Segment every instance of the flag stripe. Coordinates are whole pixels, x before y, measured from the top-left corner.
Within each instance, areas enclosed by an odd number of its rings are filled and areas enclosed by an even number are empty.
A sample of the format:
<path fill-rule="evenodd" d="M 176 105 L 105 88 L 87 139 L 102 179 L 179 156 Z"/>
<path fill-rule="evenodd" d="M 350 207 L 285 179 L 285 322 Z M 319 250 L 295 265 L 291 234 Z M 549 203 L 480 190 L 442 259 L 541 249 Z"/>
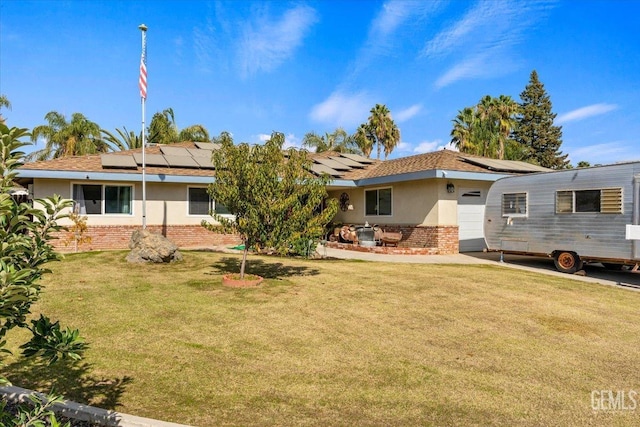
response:
<path fill-rule="evenodd" d="M 147 80 L 146 57 L 146 37 L 143 33 L 143 42 L 141 58 L 140 67 L 139 82 L 140 96 L 145 99 L 147 98 Z"/>

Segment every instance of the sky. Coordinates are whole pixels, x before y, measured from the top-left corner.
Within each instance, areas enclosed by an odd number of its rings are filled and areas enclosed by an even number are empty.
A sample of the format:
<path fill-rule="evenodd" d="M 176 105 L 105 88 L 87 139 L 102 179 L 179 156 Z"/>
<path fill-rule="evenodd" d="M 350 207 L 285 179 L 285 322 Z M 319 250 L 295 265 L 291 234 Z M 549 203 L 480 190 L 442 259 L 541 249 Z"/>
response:
<path fill-rule="evenodd" d="M 476 105 L 483 96 L 509 95 L 517 102 L 535 69 L 552 103 L 552 109 L 563 132 L 561 149 L 575 166 L 579 161 L 602 164 L 640 159 L 640 0 L 587 0 L 389 1 L 357 0 L 279 1 L 59 0 L 0 0 L 0 92 L 11 101 L 11 109 L 0 110 L 8 125 L 31 129 L 46 122 L 43 116 L 54 110 L 69 118 L 77 111 L 112 133 L 116 128 L 140 131 L 143 119 L 138 80 L 142 41 L 139 24 L 147 25 L 148 90 L 144 118 L 147 127 L 153 114 L 172 107 L 178 128 L 201 124 L 214 136 L 228 130 L 237 142 L 261 143 L 274 131 L 285 133 L 288 146 L 300 146 L 305 134 L 333 132 L 340 126 L 350 133 L 366 121 L 374 104 L 386 104 L 401 131 L 401 140 L 390 159 L 443 149 L 449 145 L 452 121 L 463 108 Z"/>

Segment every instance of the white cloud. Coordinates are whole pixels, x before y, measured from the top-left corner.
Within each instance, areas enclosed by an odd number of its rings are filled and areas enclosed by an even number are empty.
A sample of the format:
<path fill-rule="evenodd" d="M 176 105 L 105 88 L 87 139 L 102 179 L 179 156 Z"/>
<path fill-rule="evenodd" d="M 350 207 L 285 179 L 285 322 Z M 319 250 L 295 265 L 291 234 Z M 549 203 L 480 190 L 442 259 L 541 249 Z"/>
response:
<path fill-rule="evenodd" d="M 442 141 L 440 140 L 436 140 L 432 141 L 423 141 L 413 148 L 413 152 L 418 154 L 432 152 L 438 150 L 442 148 Z"/>
<path fill-rule="evenodd" d="M 495 77 L 512 71 L 516 62 L 512 55 L 513 47 L 521 42 L 527 33 L 533 31 L 535 25 L 543 16 L 552 3 L 544 0 L 536 1 L 505 1 L 481 0 L 464 15 L 461 19 L 439 33 L 425 44 L 421 55 L 429 59 L 453 56 L 456 61 L 436 82 L 436 87 L 441 88 L 459 80 L 480 77 Z"/>
<path fill-rule="evenodd" d="M 279 19 L 263 16 L 245 24 L 242 33 L 240 45 L 238 51 L 241 71 L 244 76 L 253 74 L 259 71 L 270 71 L 276 68 L 293 55 L 294 51 L 301 45 L 303 39 L 311 27 L 318 21 L 316 10 L 308 6 L 299 6 L 285 12 Z"/>
<path fill-rule="evenodd" d="M 557 124 L 581 120 L 591 117 L 605 114 L 618 108 L 618 106 L 614 104 L 599 103 L 583 107 L 569 112 L 562 115 L 557 118 L 556 122 Z"/>
<path fill-rule="evenodd" d="M 334 92 L 324 101 L 314 106 L 309 115 L 312 120 L 332 126 L 348 128 L 357 126 L 367 120 L 368 114 L 373 102 L 366 93 L 360 93 L 351 95 L 347 95 L 339 92 Z"/>
<path fill-rule="evenodd" d="M 393 118 L 399 123 L 405 122 L 417 115 L 422 109 L 422 104 L 415 104 L 411 106 L 394 114 L 393 113 Z"/>

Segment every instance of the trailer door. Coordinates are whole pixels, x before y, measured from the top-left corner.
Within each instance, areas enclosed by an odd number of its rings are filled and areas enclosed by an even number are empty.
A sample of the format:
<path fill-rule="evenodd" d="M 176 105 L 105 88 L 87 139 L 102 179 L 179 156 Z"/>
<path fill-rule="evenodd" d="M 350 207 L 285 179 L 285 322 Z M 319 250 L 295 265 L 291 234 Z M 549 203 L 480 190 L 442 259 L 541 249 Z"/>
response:
<path fill-rule="evenodd" d="M 459 251 L 463 252 L 482 251 L 485 247 L 484 232 L 483 228 L 486 198 L 486 190 L 467 188 L 461 188 L 458 194 L 458 208 L 459 244 Z"/>
<path fill-rule="evenodd" d="M 640 176 L 635 176 L 634 179 L 633 210 L 632 225 L 640 225 Z M 634 259 L 640 259 L 640 240 L 632 240 L 633 244 L 632 255 Z"/>

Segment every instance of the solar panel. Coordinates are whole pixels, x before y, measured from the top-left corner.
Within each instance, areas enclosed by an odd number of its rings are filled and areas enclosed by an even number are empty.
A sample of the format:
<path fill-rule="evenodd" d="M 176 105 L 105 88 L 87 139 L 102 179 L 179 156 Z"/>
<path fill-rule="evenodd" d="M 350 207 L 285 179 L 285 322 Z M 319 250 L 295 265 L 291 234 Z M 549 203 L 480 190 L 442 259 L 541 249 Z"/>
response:
<path fill-rule="evenodd" d="M 102 166 L 106 168 L 137 168 L 137 164 L 134 158 L 130 155 L 103 154 L 102 153 L 101 160 Z"/>
<path fill-rule="evenodd" d="M 196 149 L 190 148 L 186 150 L 195 158 L 202 158 L 211 159 L 212 154 L 212 150 L 200 149 Z"/>
<path fill-rule="evenodd" d="M 365 166 L 363 164 L 347 158 L 346 157 L 342 157 L 330 156 L 329 158 L 336 161 L 348 166 L 357 168 L 361 168 Z"/>
<path fill-rule="evenodd" d="M 311 165 L 311 168 L 312 172 L 318 175 L 325 173 L 335 177 L 340 177 L 341 173 L 325 165 L 315 163 Z"/>
<path fill-rule="evenodd" d="M 173 156 L 187 156 L 191 157 L 191 155 L 187 149 L 183 147 L 174 147 L 164 145 L 160 147 L 161 152 L 166 155 Z"/>
<path fill-rule="evenodd" d="M 145 164 L 152 166 L 169 166 L 164 156 L 160 154 L 145 154 Z M 142 164 L 142 153 L 134 153 L 133 155 L 137 164 L 140 165 Z"/>
<path fill-rule="evenodd" d="M 549 171 L 549 169 L 536 165 L 521 161 L 501 160 L 495 159 L 460 156 L 466 161 L 491 169 L 498 171 L 523 172 L 536 172 Z"/>
<path fill-rule="evenodd" d="M 374 160 L 355 154 L 347 153 L 341 153 L 341 156 L 345 157 L 349 159 L 357 162 L 363 164 L 370 164 L 374 163 Z"/>
<path fill-rule="evenodd" d="M 178 156 L 170 155 L 164 155 L 165 158 L 170 167 L 175 167 L 198 168 L 199 165 L 192 156 L 176 155 Z"/>
<path fill-rule="evenodd" d="M 205 142 L 194 142 L 195 146 L 199 148 L 199 149 L 208 150 L 215 150 L 220 148 L 220 144 L 209 143 Z"/>
<path fill-rule="evenodd" d="M 215 169 L 214 165 L 213 164 L 209 158 L 201 157 L 193 157 L 194 161 L 197 163 L 200 168 L 207 169 Z"/>
<path fill-rule="evenodd" d="M 342 170 L 344 171 L 352 169 L 351 167 L 344 164 L 331 159 L 323 158 L 317 158 L 313 160 L 318 163 L 322 164 L 336 170 Z"/>

